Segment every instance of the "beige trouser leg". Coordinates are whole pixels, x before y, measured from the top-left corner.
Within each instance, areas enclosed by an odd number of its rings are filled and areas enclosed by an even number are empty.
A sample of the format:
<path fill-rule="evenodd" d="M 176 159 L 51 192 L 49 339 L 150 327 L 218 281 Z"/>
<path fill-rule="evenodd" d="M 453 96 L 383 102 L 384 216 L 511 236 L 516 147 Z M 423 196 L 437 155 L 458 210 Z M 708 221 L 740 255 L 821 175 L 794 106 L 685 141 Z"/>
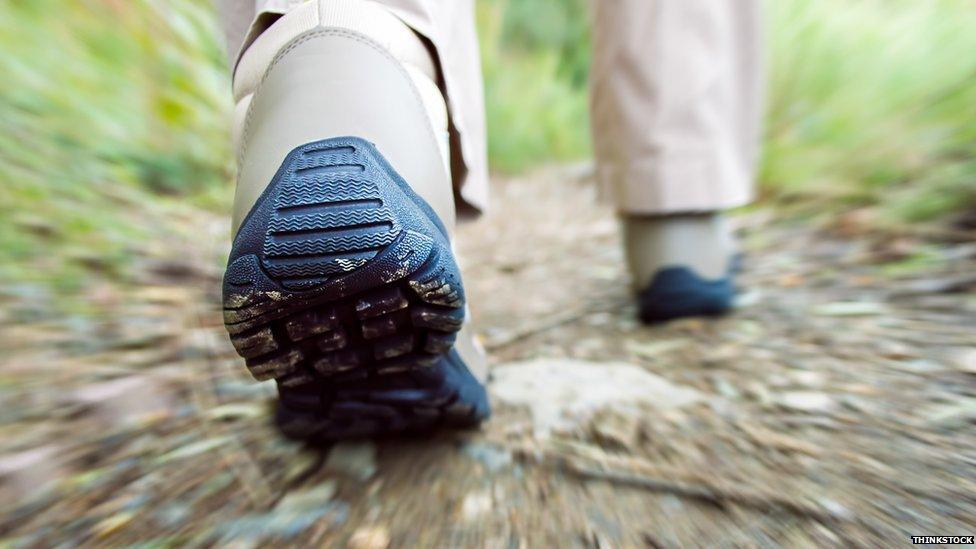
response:
<path fill-rule="evenodd" d="M 603 192 L 619 212 L 627 214 L 662 214 L 711 211 L 743 205 L 750 200 L 758 143 L 762 96 L 761 67 L 761 0 L 592 0 L 593 34 L 593 67 L 591 71 L 591 119 L 598 178 Z"/>
<path fill-rule="evenodd" d="M 488 184 L 483 88 L 477 37 L 474 22 L 474 0 L 364 0 L 383 5 L 418 33 L 426 38 L 433 47 L 439 62 L 443 79 L 442 85 L 450 114 L 451 163 L 457 205 L 460 213 L 481 211 L 487 206 Z M 228 50 L 236 59 L 241 51 L 278 16 L 302 4 L 306 0 L 217 0 L 228 43 Z"/>
<path fill-rule="evenodd" d="M 591 116 L 598 176 L 605 194 L 621 213 L 652 214 L 711 211 L 743 205 L 751 199 L 762 104 L 760 0 L 592 0 L 594 49 L 591 82 Z M 483 209 L 487 201 L 486 146 L 482 83 L 473 14 L 473 0 L 363 0 L 380 2 L 433 44 L 441 65 L 451 120 L 453 176 L 460 207 Z M 275 14 L 286 13 L 303 0 L 220 0 L 231 52 L 254 38 Z"/>

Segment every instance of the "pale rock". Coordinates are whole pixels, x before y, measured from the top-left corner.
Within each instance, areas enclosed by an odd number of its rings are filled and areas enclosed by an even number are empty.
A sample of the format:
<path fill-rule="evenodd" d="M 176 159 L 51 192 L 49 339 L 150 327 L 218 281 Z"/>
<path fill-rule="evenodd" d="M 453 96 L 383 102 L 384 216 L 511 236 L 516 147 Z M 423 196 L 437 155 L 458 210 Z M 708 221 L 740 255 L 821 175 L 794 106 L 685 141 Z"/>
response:
<path fill-rule="evenodd" d="M 644 409 L 663 411 L 687 406 L 704 400 L 704 395 L 695 389 L 676 384 L 632 364 L 613 362 L 592 362 L 570 359 L 538 359 L 530 361 L 502 364 L 494 368 L 490 390 L 499 403 L 530 408 L 533 420 L 535 434 L 543 438 L 554 432 L 581 431 L 600 410 L 613 410 L 624 415 L 634 416 Z"/>
<path fill-rule="evenodd" d="M 336 492 L 337 488 L 337 484 L 334 480 L 329 479 L 311 488 L 305 490 L 288 492 L 276 505 L 276 510 L 283 511 L 299 512 L 305 510 L 326 507 Z"/>

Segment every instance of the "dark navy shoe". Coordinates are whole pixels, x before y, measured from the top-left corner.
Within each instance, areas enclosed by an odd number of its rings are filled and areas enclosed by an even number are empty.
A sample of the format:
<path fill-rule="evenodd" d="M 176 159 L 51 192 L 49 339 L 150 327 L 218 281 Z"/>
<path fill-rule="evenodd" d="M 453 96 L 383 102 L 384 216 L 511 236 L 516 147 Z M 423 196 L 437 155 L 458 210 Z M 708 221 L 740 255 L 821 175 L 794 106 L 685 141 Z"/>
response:
<path fill-rule="evenodd" d="M 256 380 L 276 379 L 280 396 L 277 422 L 286 435 L 304 438 L 331 439 L 418 430 L 444 424 L 463 426 L 475 425 L 490 414 L 486 392 L 452 347 L 465 318 L 465 294 L 445 229 L 427 203 L 396 173 L 371 143 L 352 136 L 308 143 L 293 150 L 243 222 L 235 238 L 223 281 L 224 319 L 234 345 Z"/>
<path fill-rule="evenodd" d="M 687 267 L 675 266 L 662 269 L 656 273 L 649 286 L 640 292 L 637 299 L 640 319 L 646 323 L 652 323 L 693 316 L 716 316 L 726 313 L 732 308 L 735 294 L 735 288 L 733 282 L 734 266 L 725 277 L 715 280 L 704 279 Z"/>

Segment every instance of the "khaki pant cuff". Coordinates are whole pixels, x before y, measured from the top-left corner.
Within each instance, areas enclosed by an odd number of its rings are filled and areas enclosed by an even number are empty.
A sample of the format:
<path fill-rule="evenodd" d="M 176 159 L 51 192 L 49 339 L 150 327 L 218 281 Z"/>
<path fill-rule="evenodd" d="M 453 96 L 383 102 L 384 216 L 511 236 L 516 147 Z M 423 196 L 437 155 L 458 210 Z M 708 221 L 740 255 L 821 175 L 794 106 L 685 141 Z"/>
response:
<path fill-rule="evenodd" d="M 753 200 L 752 174 L 748 170 L 729 166 L 718 160 L 648 159 L 629 163 L 598 163 L 596 171 L 601 199 L 608 201 L 619 213 L 626 214 L 653 215 L 717 211 L 744 206 Z"/>

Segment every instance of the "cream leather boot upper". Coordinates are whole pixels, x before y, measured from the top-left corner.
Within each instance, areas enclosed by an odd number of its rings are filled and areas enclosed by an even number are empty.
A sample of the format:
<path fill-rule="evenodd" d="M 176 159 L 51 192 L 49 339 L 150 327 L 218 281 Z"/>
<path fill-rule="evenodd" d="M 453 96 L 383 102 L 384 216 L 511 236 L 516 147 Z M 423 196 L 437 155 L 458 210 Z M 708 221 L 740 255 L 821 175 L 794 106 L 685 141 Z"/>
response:
<path fill-rule="evenodd" d="M 447 108 L 438 84 L 438 70 L 427 48 L 418 35 L 384 7 L 369 0 L 311 0 L 284 15 L 247 45 L 234 71 L 234 142 L 238 155 L 238 174 L 232 229 L 234 235 L 291 150 L 303 144 L 331 137 L 356 136 L 372 142 L 403 179 L 430 205 L 448 231 L 453 234 L 455 210 L 449 164 Z M 482 382 L 486 379 L 485 355 L 466 324 L 460 333 L 456 348 L 470 371 Z"/>
<path fill-rule="evenodd" d="M 443 97 L 436 84 L 437 70 L 422 40 L 411 29 L 380 5 L 367 0 L 312 0 L 287 13 L 253 40 L 242 54 L 234 73 L 234 141 L 238 154 L 238 177 L 233 222 L 234 233 L 273 177 L 286 155 L 296 146 L 323 138 L 349 135 L 371 140 L 409 185 L 428 202 L 449 230 L 453 229 L 455 215 L 448 163 L 447 114 Z"/>

